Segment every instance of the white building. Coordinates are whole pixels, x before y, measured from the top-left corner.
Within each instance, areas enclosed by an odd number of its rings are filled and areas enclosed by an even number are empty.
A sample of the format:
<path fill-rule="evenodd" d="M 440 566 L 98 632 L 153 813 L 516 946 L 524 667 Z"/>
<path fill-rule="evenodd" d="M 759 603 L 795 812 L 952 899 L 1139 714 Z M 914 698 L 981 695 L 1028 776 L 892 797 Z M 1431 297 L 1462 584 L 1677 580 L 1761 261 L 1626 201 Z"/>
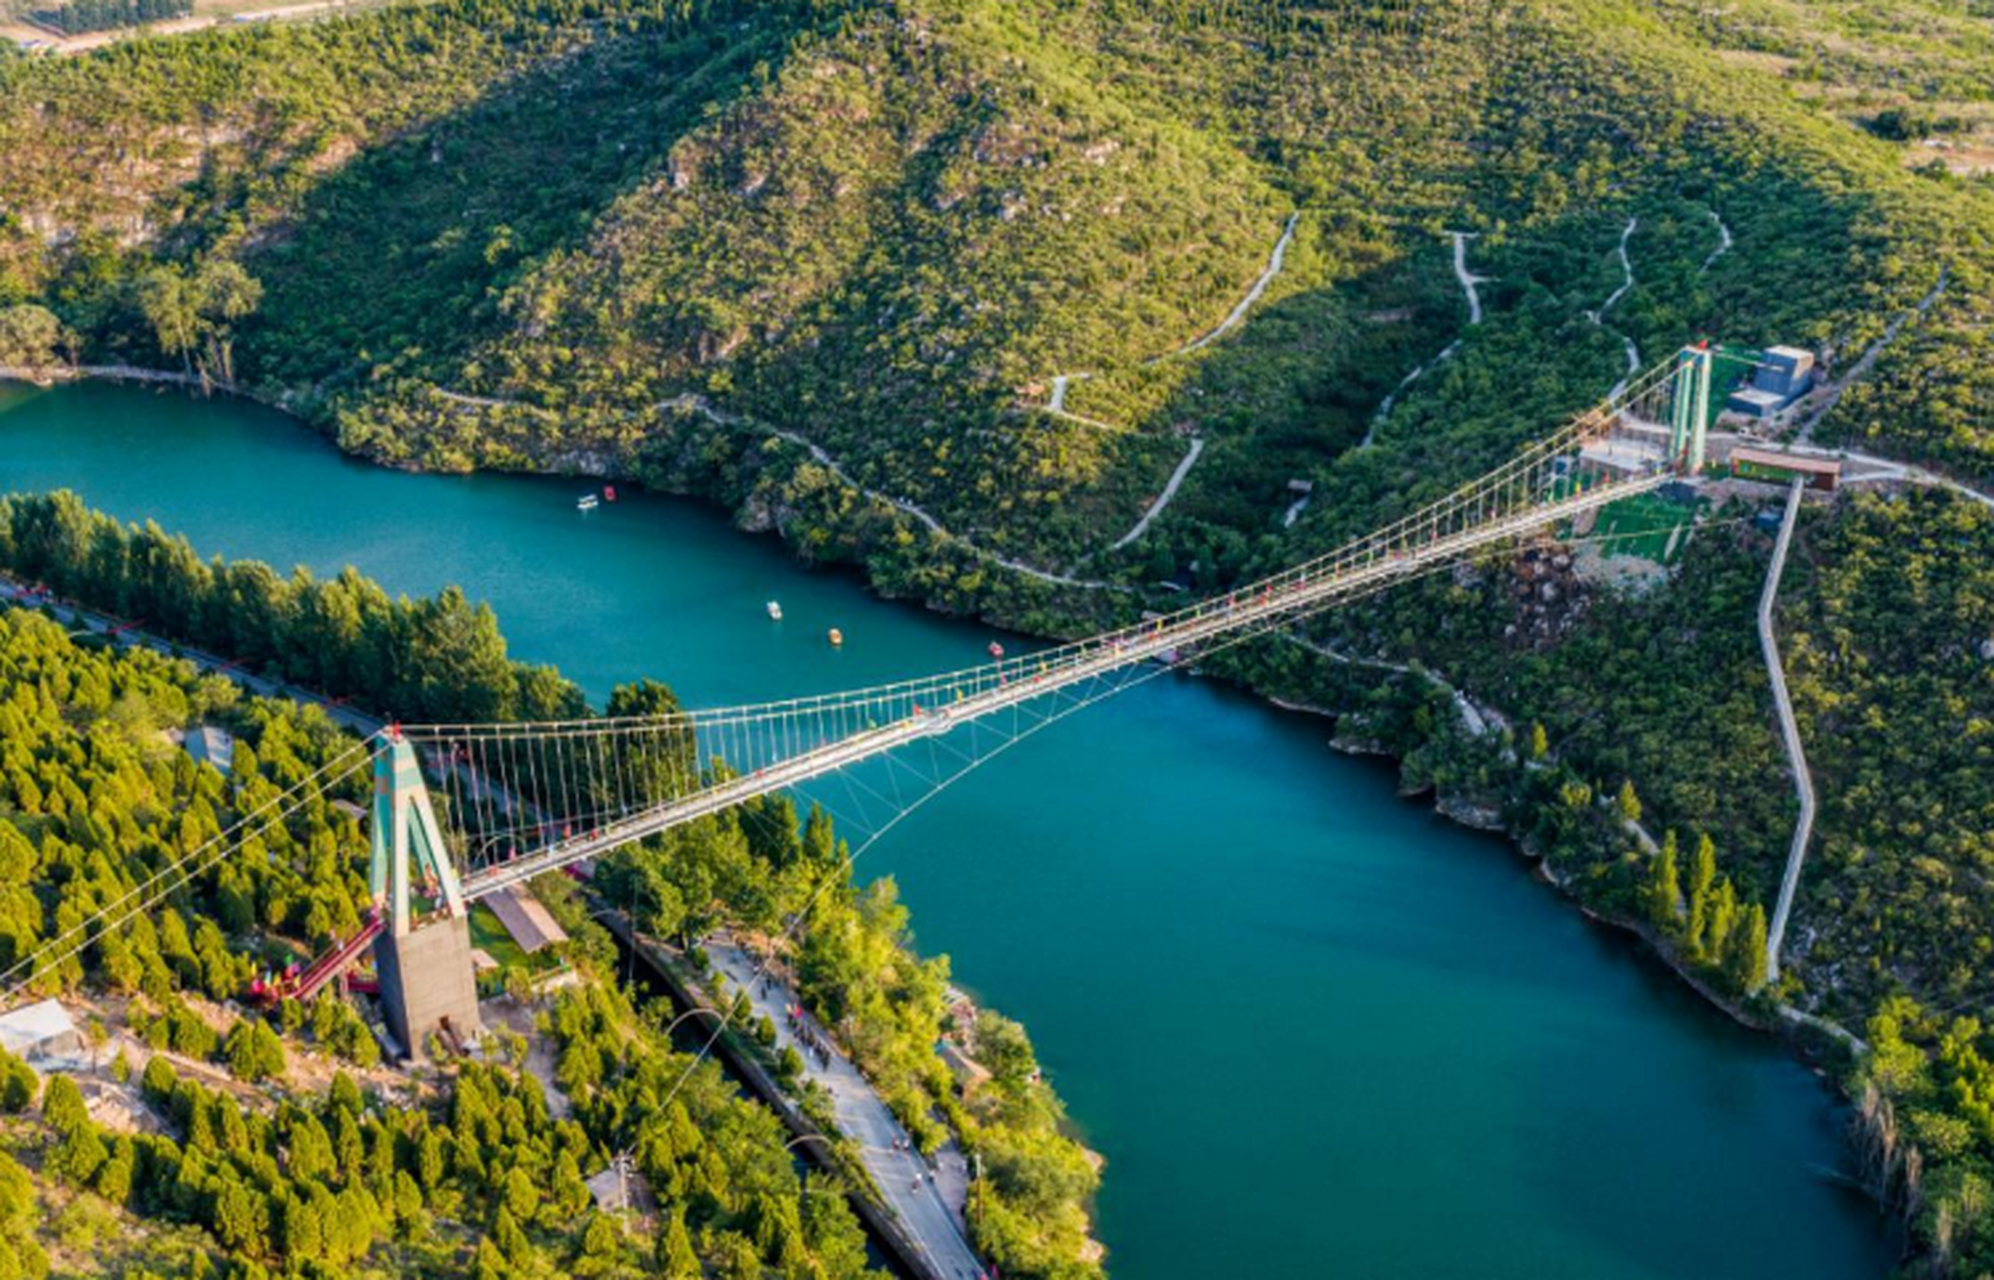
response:
<path fill-rule="evenodd" d="M 234 737 L 228 731 L 214 726 L 204 725 L 185 735 L 184 746 L 189 755 L 198 763 L 210 764 L 226 777 L 232 772 Z"/>
<path fill-rule="evenodd" d="M 63 1006 L 55 998 L 46 1000 L 0 1015 L 0 1048 L 34 1066 L 60 1066 L 79 1065 L 87 1060 L 87 1050 L 83 1037 Z"/>

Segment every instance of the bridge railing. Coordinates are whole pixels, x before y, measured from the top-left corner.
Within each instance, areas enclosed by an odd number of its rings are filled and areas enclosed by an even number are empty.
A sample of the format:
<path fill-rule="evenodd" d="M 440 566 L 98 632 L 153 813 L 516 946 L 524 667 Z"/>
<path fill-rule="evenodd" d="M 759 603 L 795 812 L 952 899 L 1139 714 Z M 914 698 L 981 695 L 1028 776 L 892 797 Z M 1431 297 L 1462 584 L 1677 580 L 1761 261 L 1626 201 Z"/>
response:
<path fill-rule="evenodd" d="M 1416 510 L 1331 551 L 1227 593 L 1238 596 L 1329 576 L 1404 552 L 1521 511 L 1555 507 L 1556 496 L 1589 481 L 1583 448 L 1615 434 L 1622 408 L 1665 386 L 1675 366 L 1667 362 L 1648 371 L 1615 400 L 1587 411 L 1549 437 L 1533 443 L 1489 473 Z M 427 741 L 505 740 L 554 732 L 613 735 L 634 726 L 710 726 L 760 721 L 789 712 L 831 711 L 915 700 L 932 703 L 937 694 L 1006 682 L 1083 661 L 1093 652 L 1211 613 L 1215 598 L 1058 646 L 1020 653 L 967 667 L 851 690 L 659 715 L 482 724 L 434 724 L 404 727 L 411 739 Z M 1631 434 L 1630 443 L 1652 449 L 1652 442 Z"/>
<path fill-rule="evenodd" d="M 1671 361 L 1636 380 L 1625 394 L 1576 418 L 1489 473 L 1335 550 L 1230 593 L 1084 640 L 955 671 L 854 691 L 669 715 L 496 725 L 428 725 L 406 730 L 421 756 L 427 786 L 444 793 L 453 853 L 479 861 L 465 887 L 475 895 L 553 869 L 734 804 L 801 784 L 924 738 L 940 738 L 962 724 L 987 723 L 1007 707 L 1027 716 L 1033 703 L 1064 708 L 1035 715 L 1040 726 L 1121 686 L 1108 679 L 1184 650 L 1228 644 L 1433 570 L 1508 537 L 1661 483 L 1668 475 L 1647 434 L 1611 465 L 1591 452 L 1611 441 L 1626 418 L 1649 424 L 1670 421 Z M 0 973 L 7 1000 L 132 917 L 156 909 L 186 878 L 212 871 L 263 823 L 284 821 L 368 768 L 368 745 L 356 741 L 317 772 L 239 816 L 232 828 L 140 881 Z"/>
<path fill-rule="evenodd" d="M 486 725 L 430 725 L 404 731 L 429 752 L 432 775 L 447 795 L 459 852 L 473 871 L 551 849 L 600 847 L 602 832 L 653 831 L 657 815 L 713 811 L 706 798 L 758 794 L 1049 695 L 1114 670 L 1245 635 L 1322 608 L 1667 479 L 1666 463 L 1641 436 L 1647 461 L 1604 467 L 1593 460 L 1628 418 L 1664 414 L 1674 366 L 1666 363 L 1633 382 L 1621 397 L 1579 416 L 1483 476 L 1329 552 L 1233 591 L 1082 640 L 969 667 L 860 689 L 658 716 Z"/>
<path fill-rule="evenodd" d="M 986 686 L 955 701 L 920 708 L 910 702 L 905 713 L 846 734 L 839 724 L 790 712 L 739 719 L 735 735 L 705 739 L 732 768 L 695 771 L 689 767 L 676 785 L 650 802 L 604 806 L 555 825 L 541 822 L 539 847 L 514 846 L 513 855 L 486 863 L 466 878 L 466 893 L 478 896 L 763 795 L 789 789 L 888 752 L 1102 680 L 1117 670 L 1239 641 L 1436 568 L 1444 568 L 1483 547 L 1659 484 L 1664 475 L 1631 476 L 1575 491 L 1546 508 L 1519 509 L 1473 529 L 1452 533 L 1402 558 L 1369 559 L 1341 571 L 1179 616 L 1170 627 L 1153 626 L 1120 644 L 1082 654 L 1023 679 Z"/>

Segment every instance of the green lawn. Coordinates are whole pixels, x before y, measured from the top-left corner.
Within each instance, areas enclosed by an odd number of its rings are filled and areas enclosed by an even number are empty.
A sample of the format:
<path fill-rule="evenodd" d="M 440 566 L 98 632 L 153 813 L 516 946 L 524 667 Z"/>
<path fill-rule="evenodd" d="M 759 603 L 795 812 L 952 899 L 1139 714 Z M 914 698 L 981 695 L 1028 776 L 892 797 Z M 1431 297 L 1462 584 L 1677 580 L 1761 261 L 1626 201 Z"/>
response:
<path fill-rule="evenodd" d="M 536 974 L 552 970 L 560 965 L 551 948 L 530 955 L 522 950 L 492 912 L 481 904 L 474 903 L 470 909 L 468 923 L 472 946 L 485 950 L 499 965 L 501 970 L 519 967 Z"/>
<path fill-rule="evenodd" d="M 1651 493 L 1641 493 L 1613 502 L 1600 510 L 1591 537 L 1599 542 L 1601 554 L 1606 557 L 1634 556 L 1666 565 L 1678 558 L 1687 542 L 1688 529 L 1703 502 L 1693 508 L 1676 503 Z"/>

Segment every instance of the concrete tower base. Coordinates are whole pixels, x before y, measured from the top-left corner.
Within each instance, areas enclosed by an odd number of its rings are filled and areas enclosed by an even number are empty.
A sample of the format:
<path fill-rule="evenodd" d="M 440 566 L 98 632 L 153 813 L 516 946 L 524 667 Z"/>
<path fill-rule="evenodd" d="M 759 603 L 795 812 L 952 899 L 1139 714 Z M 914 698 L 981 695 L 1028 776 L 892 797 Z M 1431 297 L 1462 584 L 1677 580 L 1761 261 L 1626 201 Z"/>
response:
<path fill-rule="evenodd" d="M 424 1061 L 431 1033 L 443 1032 L 466 1044 L 482 1034 L 467 920 L 461 915 L 429 921 L 398 939 L 386 931 L 374 943 L 384 1015 L 389 1029 L 412 1061 Z"/>

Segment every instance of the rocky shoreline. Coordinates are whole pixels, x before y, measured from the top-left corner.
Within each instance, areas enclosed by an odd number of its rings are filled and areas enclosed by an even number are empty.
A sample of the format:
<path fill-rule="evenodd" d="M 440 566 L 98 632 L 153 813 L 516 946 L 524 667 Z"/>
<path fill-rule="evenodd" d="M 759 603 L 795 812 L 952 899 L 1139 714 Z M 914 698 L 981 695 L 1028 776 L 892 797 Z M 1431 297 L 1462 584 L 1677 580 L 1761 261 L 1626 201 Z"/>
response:
<path fill-rule="evenodd" d="M 1470 830 L 1505 835 L 1515 852 L 1532 864 L 1533 876 L 1568 900 L 1588 921 L 1637 937 L 1648 955 L 1666 966 L 1705 1001 L 1735 1023 L 1754 1032 L 1780 1037 L 1824 1079 L 1828 1073 L 1817 1063 L 1822 1036 L 1846 1052 L 1863 1053 L 1868 1047 L 1859 1036 L 1833 1021 L 1781 1003 L 1773 1007 L 1771 1020 L 1747 1002 L 1736 1000 L 1715 989 L 1645 923 L 1605 914 L 1577 898 L 1568 880 L 1512 831 L 1501 806 L 1483 797 L 1401 782 L 1396 793 L 1408 801 L 1431 794 L 1435 813 Z M 1338 723 L 1326 742 L 1331 749 L 1349 756 L 1402 762 L 1403 756 L 1379 740 L 1342 726 L 1347 715 L 1328 708 L 1268 695 L 1267 700 L 1281 710 L 1327 718 Z M 1470 703 L 1458 689 L 1428 672 L 1421 675 L 1449 690 L 1464 714 Z M 1479 717 L 1495 716 L 1490 708 L 1474 708 Z M 1475 726 L 1463 715 L 1463 725 L 1473 734 Z M 1393 666 L 1401 675 L 1413 673 Z"/>

